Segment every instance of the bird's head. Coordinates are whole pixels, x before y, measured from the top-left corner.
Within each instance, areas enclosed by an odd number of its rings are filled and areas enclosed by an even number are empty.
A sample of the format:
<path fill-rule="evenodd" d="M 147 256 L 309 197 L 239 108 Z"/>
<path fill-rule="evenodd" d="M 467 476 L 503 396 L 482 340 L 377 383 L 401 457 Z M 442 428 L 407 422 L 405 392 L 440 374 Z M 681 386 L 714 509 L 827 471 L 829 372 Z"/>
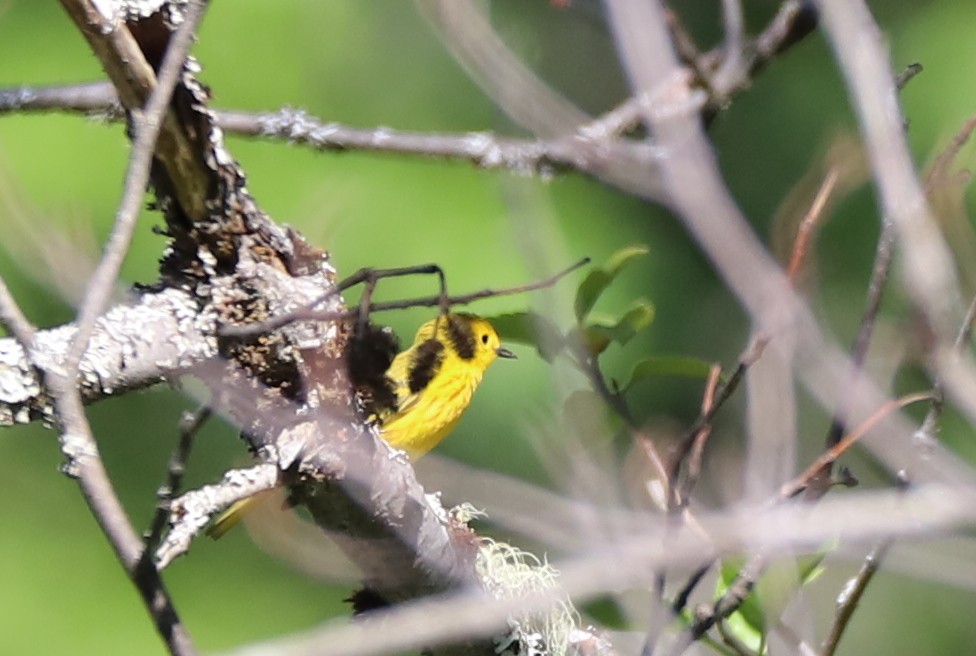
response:
<path fill-rule="evenodd" d="M 458 358 L 471 363 L 483 371 L 498 357 L 510 359 L 516 358 L 515 354 L 501 346 L 501 341 L 496 329 L 486 320 L 473 314 L 457 313 L 440 317 L 436 320 L 437 324 L 438 337 Z"/>

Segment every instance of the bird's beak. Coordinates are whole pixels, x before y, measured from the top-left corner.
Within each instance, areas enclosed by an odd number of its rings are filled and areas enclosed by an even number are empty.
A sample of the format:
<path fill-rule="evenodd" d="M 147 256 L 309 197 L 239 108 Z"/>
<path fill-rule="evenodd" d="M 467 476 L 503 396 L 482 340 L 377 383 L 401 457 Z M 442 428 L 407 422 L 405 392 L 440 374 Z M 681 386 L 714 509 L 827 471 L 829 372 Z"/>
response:
<path fill-rule="evenodd" d="M 516 354 L 509 350 L 502 347 L 494 349 L 498 357 L 509 359 L 517 359 Z"/>

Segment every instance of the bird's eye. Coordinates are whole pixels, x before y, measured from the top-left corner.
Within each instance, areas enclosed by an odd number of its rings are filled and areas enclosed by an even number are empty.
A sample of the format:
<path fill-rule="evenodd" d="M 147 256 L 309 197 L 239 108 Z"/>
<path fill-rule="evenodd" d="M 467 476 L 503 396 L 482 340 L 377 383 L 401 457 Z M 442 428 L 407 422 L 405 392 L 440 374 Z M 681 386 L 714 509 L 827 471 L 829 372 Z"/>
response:
<path fill-rule="evenodd" d="M 481 340 L 483 344 L 487 344 L 489 340 L 489 336 L 487 334 L 483 334 L 481 338 Z"/>

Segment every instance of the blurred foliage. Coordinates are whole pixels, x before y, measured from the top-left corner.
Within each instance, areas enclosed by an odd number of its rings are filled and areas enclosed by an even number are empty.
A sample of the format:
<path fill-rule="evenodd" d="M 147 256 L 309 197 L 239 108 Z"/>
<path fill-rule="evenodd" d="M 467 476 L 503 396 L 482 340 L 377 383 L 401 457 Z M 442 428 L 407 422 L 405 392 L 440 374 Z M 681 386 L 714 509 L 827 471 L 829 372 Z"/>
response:
<path fill-rule="evenodd" d="M 779 618 L 795 596 L 798 588 L 810 584 L 825 571 L 821 564 L 827 552 L 821 552 L 794 560 L 790 559 L 775 560 L 766 566 L 751 592 L 735 612 L 725 619 L 725 631 L 758 655 L 767 654 L 770 629 L 770 618 Z M 739 579 L 745 560 L 740 556 L 722 562 L 716 585 L 715 599 L 727 595 Z"/>
<path fill-rule="evenodd" d="M 602 358 L 607 374 L 626 382 L 637 361 L 659 353 L 681 354 L 698 361 L 734 362 L 749 332 L 742 313 L 678 224 L 661 210 L 574 174 L 543 182 L 455 163 L 359 154 L 320 154 L 287 145 L 230 138 L 228 144 L 249 174 L 249 187 L 264 208 L 331 252 L 340 271 L 438 262 L 455 293 L 519 284 L 545 276 L 586 254 L 601 263 L 627 243 L 651 246 L 595 303 L 594 311 L 619 311 L 640 297 L 654 301 L 654 325 Z M 433 131 L 512 130 L 407 3 L 346 1 L 273 3 L 243 0 L 211 4 L 195 51 L 218 107 L 269 111 L 294 105 L 328 121 Z M 56 470 L 61 459 L 52 432 L 33 426 L 0 433 L 0 589 L 0 634 L 9 653 L 159 654 L 164 652 L 143 610 L 71 482 Z M 0 116 L 0 270 L 32 319 L 45 326 L 70 318 L 70 306 L 26 271 L 23 262 L 51 230 L 83 230 L 99 244 L 111 227 L 127 155 L 123 128 L 68 115 Z M 735 195 L 761 236 L 769 235 L 777 208 L 838 135 L 851 131 L 854 122 L 826 42 L 816 34 L 776 61 L 718 117 L 711 129 L 717 154 Z M 213 649 L 299 630 L 340 613 L 348 587 L 320 585 L 256 549 L 242 532 L 218 544 L 202 543 L 166 574 L 191 633 L 203 648 Z M 888 34 L 896 67 L 918 60 L 926 69 L 903 93 L 913 147 L 923 162 L 976 110 L 976 89 L 964 74 L 976 54 L 971 32 L 972 0 L 908 3 L 888 0 L 872 4 Z M 498 28 L 529 64 L 590 113 L 609 109 L 627 95 L 597 3 L 580 0 L 563 10 L 540 0 L 504 0 L 492 4 Z M 520 360 L 494 367 L 463 424 L 441 450 L 451 457 L 542 482 L 547 471 L 525 426 L 557 405 L 558 375 L 529 349 L 520 349 Z M 904 580 L 882 575 L 869 594 L 839 653 L 965 653 L 976 636 L 962 613 L 974 602 L 972 593 L 953 591 L 951 605 L 940 586 L 910 587 Z M 90 412 L 108 466 L 137 525 L 146 525 L 182 410 L 195 402 L 162 388 L 102 404 Z M 10 0 L 0 4 L 0 86 L 64 83 L 101 79 L 98 64 L 56 3 Z M 806 290 L 844 340 L 856 329 L 878 221 L 868 188 L 843 201 L 822 233 Z M 688 424 L 697 414 L 702 382 L 651 376 L 629 386 L 641 419 Z M 186 484 L 209 482 L 229 465 L 248 462 L 233 428 L 214 422 L 199 438 Z M 544 294 L 486 301 L 472 308 L 483 315 L 511 313 L 531 307 L 562 325 L 571 325 L 572 283 Z M 159 218 L 146 211 L 123 275 L 128 282 L 151 282 L 164 241 L 150 231 Z M 677 3 L 691 32 L 708 47 L 720 40 L 719 3 Z M 720 455 L 738 444 L 741 418 L 727 407 L 712 438 Z M 379 286 L 379 300 L 433 292 L 430 280 L 402 280 Z M 428 313 L 421 310 L 379 316 L 403 334 L 411 334 Z M 750 27 L 759 26 L 777 8 L 774 1 L 748 3 Z M 826 426 L 822 411 L 802 413 L 816 435 Z M 898 298 L 885 301 L 897 326 Z"/>

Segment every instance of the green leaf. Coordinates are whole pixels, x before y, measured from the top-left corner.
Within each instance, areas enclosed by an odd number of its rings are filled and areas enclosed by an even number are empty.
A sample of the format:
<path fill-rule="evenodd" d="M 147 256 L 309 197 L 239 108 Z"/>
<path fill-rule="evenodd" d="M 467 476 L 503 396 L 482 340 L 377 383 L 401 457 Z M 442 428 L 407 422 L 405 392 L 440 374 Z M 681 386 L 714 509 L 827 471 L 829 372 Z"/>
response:
<path fill-rule="evenodd" d="M 797 558 L 798 577 L 801 585 L 806 585 L 817 579 L 825 570 L 822 563 L 828 553 L 836 548 L 836 543 L 832 542 L 831 544 L 820 551 L 813 554 Z"/>
<path fill-rule="evenodd" d="M 592 269 L 578 286 L 574 306 L 575 315 L 578 323 L 582 323 L 600 296 L 627 263 L 636 258 L 648 254 L 649 250 L 645 245 L 633 245 L 619 250 L 612 255 L 602 267 Z"/>
<path fill-rule="evenodd" d="M 727 628 L 742 642 L 758 653 L 765 653 L 765 625 L 767 617 L 779 617 L 795 594 L 798 587 L 814 580 L 824 569 L 821 564 L 827 552 L 826 549 L 815 554 L 796 557 L 787 557 L 768 563 L 749 595 L 737 610 L 726 621 Z M 717 588 L 717 595 L 725 594 L 732 583 L 737 577 L 743 562 L 740 558 L 723 561 Z"/>
<path fill-rule="evenodd" d="M 612 341 L 623 345 L 630 341 L 638 332 L 650 324 L 654 317 L 654 306 L 645 299 L 638 299 L 626 313 L 617 319 L 601 317 L 592 317 L 584 329 L 585 342 L 592 353 L 597 354 L 602 353 Z"/>
<path fill-rule="evenodd" d="M 639 299 L 632 306 L 619 320 L 615 328 L 615 333 L 614 340 L 621 344 L 626 344 L 639 332 L 651 324 L 654 318 L 655 313 L 655 309 L 652 303 L 645 299 Z"/>
<path fill-rule="evenodd" d="M 513 313 L 486 318 L 498 332 L 503 342 L 513 342 L 535 346 L 541 357 L 549 363 L 565 348 L 565 339 L 559 329 L 551 320 L 536 313 L 526 311 Z"/>
<path fill-rule="evenodd" d="M 614 278 L 624 266 L 632 260 L 638 257 L 644 256 L 650 252 L 649 247 L 643 244 L 637 244 L 622 248 L 615 252 L 607 261 L 603 268 Z"/>
<path fill-rule="evenodd" d="M 741 610 L 733 613 L 724 620 L 724 626 L 726 631 L 734 636 L 754 654 L 765 654 L 765 634 L 754 627 L 745 617 Z"/>
<path fill-rule="evenodd" d="M 629 378 L 621 390 L 625 392 L 639 380 L 657 377 L 672 377 L 707 378 L 711 369 L 711 363 L 697 358 L 683 356 L 661 355 L 648 357 L 636 364 Z"/>
<path fill-rule="evenodd" d="M 631 629 L 631 624 L 628 620 L 627 614 L 617 601 L 611 596 L 601 596 L 582 605 L 581 610 L 588 615 L 597 621 L 602 627 L 617 630 Z"/>
<path fill-rule="evenodd" d="M 582 322 L 592 308 L 596 301 L 612 280 L 603 269 L 593 269 L 586 276 L 578 287 L 574 304 L 574 310 L 577 322 Z"/>
<path fill-rule="evenodd" d="M 729 627 L 740 640 L 756 651 L 764 644 L 766 612 L 757 590 L 753 589 L 736 611 L 727 620 Z M 724 595 L 738 576 L 744 562 L 740 557 L 723 561 L 717 583 L 716 598 Z"/>

